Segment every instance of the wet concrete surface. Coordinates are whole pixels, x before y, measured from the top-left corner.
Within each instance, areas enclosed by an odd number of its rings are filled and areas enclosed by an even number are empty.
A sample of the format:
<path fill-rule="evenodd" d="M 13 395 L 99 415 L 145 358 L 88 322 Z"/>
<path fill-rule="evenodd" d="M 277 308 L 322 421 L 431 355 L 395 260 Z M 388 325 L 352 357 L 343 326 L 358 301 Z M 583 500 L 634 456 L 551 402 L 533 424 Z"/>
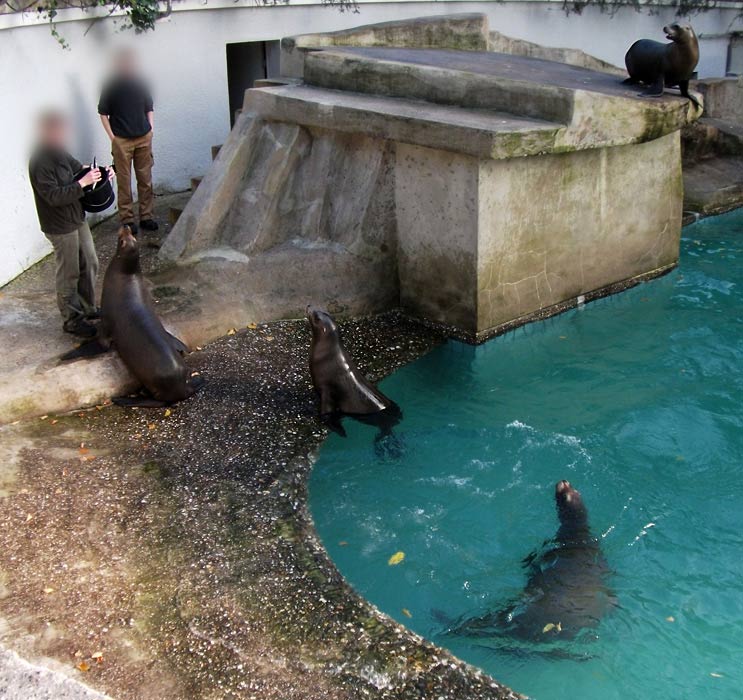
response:
<path fill-rule="evenodd" d="M 518 696 L 377 612 L 347 586 L 317 541 L 306 506 L 306 487 L 312 455 L 327 434 L 317 422 L 308 369 L 309 332 L 304 321 L 288 321 L 236 332 L 189 356 L 187 363 L 207 379 L 198 395 L 169 409 L 131 410 L 110 406 L 25 421 L 0 430 L 0 643 L 31 659 L 53 659 L 73 676 L 119 700 L 372 698 L 510 698 Z M 441 334 L 394 314 L 342 324 L 347 345 L 362 368 L 375 380 L 442 342 Z"/>

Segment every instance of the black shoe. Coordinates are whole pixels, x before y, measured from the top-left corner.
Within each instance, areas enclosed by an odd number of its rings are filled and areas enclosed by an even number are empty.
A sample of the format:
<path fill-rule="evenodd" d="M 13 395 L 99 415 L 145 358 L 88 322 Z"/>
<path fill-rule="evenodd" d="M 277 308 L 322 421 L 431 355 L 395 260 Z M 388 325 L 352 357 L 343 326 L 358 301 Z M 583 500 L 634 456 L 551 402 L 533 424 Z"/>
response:
<path fill-rule="evenodd" d="M 92 338 L 96 336 L 97 330 L 95 326 L 83 319 L 79 319 L 77 320 L 65 322 L 63 326 L 64 331 L 83 338 Z"/>
<path fill-rule="evenodd" d="M 101 316 L 100 313 L 100 309 L 101 308 L 97 307 L 92 310 L 85 315 L 85 320 L 90 321 L 95 321 L 100 320 Z"/>
<path fill-rule="evenodd" d="M 125 226 L 129 228 L 132 234 L 132 235 L 136 237 L 138 233 L 138 229 L 137 224 L 133 223 L 135 222 L 129 222 L 131 223 L 126 223 L 122 224 L 122 227 Z"/>
<path fill-rule="evenodd" d="M 148 231 L 158 231 L 159 227 L 158 223 L 152 219 L 146 219 L 144 220 L 140 220 L 140 225 L 141 229 Z"/>

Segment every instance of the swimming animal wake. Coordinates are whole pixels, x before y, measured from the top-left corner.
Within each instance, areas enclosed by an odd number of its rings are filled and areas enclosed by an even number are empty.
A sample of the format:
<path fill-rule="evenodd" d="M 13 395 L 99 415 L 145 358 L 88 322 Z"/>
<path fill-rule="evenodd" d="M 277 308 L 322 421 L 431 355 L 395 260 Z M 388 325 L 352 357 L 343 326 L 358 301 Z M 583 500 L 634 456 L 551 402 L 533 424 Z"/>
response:
<path fill-rule="evenodd" d="M 523 560 L 528 573 L 528 579 L 523 593 L 503 610 L 483 616 L 464 620 L 452 626 L 450 633 L 471 637 L 507 637 L 532 642 L 574 638 L 582 631 L 597 628 L 603 616 L 616 606 L 616 600 L 606 583 L 610 572 L 598 541 L 591 533 L 588 520 L 588 512 L 580 493 L 566 480 L 556 483 L 555 496 L 559 525 L 556 535 L 541 552 L 534 551 Z"/>

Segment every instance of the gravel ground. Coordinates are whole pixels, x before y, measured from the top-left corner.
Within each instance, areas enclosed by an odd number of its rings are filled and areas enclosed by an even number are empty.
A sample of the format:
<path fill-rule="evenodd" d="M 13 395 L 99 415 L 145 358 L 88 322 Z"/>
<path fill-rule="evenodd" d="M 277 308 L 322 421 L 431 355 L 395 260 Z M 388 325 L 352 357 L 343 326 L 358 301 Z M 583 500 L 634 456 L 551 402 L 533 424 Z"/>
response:
<path fill-rule="evenodd" d="M 189 357 L 189 365 L 208 380 L 204 389 L 191 399 L 168 410 L 127 410 L 111 406 L 23 422 L 0 430 L 0 544 L 0 642 L 29 658 L 52 657 L 80 679 L 120 700 L 230 699 L 305 700 L 338 698 L 453 699 L 516 698 L 514 694 L 378 613 L 347 586 L 317 541 L 306 506 L 306 486 L 313 454 L 327 433 L 317 422 L 307 363 L 310 333 L 304 322 L 277 322 L 228 336 Z M 361 367 L 375 380 L 441 343 L 441 335 L 393 313 L 342 324 L 346 343 Z"/>

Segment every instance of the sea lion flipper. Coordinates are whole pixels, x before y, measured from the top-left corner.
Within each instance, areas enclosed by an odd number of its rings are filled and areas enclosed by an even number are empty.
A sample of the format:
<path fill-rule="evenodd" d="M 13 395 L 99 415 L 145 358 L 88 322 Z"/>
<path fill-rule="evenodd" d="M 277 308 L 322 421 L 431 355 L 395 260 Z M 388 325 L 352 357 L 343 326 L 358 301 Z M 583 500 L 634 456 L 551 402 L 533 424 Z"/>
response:
<path fill-rule="evenodd" d="M 694 96 L 690 94 L 688 90 L 689 82 L 688 80 L 683 80 L 678 83 L 679 90 L 682 96 L 688 98 L 697 109 L 702 109 L 702 106 Z"/>
<path fill-rule="evenodd" d="M 660 74 L 652 84 L 641 94 L 646 97 L 660 97 L 664 94 L 664 90 L 665 84 L 663 74 Z"/>
<path fill-rule="evenodd" d="M 343 437 L 348 437 L 345 429 L 342 425 L 342 415 L 337 412 L 331 412 L 329 413 L 323 413 L 320 417 L 322 422 L 332 431 Z"/>
<path fill-rule="evenodd" d="M 59 359 L 60 363 L 86 358 L 91 358 L 99 355 L 104 354 L 110 350 L 110 344 L 98 338 L 96 338 L 88 342 L 83 343 L 72 350 L 62 355 Z"/>

